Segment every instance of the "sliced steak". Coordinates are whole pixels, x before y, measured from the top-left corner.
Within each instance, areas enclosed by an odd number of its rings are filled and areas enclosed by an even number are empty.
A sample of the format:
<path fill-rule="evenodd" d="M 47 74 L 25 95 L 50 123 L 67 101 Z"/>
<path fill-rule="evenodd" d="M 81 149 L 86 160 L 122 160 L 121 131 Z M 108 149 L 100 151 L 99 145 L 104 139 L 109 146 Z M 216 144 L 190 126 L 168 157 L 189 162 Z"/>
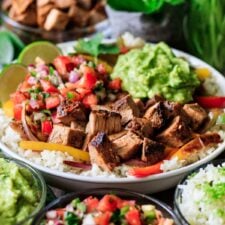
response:
<path fill-rule="evenodd" d="M 85 134 L 83 131 L 79 130 L 72 129 L 69 127 L 68 127 L 61 125 L 55 125 L 54 124 L 53 129 L 48 139 L 48 142 L 60 144 L 66 145 L 78 148 L 81 148 L 83 144 L 85 136 Z"/>
<path fill-rule="evenodd" d="M 112 141 L 113 145 L 113 148 L 117 153 L 120 157 L 121 159 L 126 160 L 127 160 L 134 156 L 140 149 L 142 143 L 142 139 L 137 135 L 134 133 L 130 131 L 129 130 L 126 134 Z"/>
<path fill-rule="evenodd" d="M 106 171 L 111 171 L 117 166 L 119 162 L 119 158 L 116 153 L 114 149 L 113 151 L 112 145 L 105 132 L 99 132 L 91 141 L 88 146 L 91 162 L 96 164 L 101 168 Z"/>
<path fill-rule="evenodd" d="M 71 122 L 75 120 L 78 121 L 84 121 L 84 123 L 87 119 L 86 113 L 86 109 L 84 105 L 80 102 L 77 101 L 75 102 L 65 100 L 58 106 L 57 111 L 57 118 L 65 125 L 70 126 Z"/>
<path fill-rule="evenodd" d="M 191 122 L 190 125 L 193 130 L 197 130 L 202 127 L 203 124 L 207 121 L 208 117 L 208 115 L 204 108 L 203 108 L 197 103 L 193 103 L 191 104 L 185 104 L 183 107 L 183 109 L 188 116 Z"/>
<path fill-rule="evenodd" d="M 138 118 L 136 117 L 134 118 L 127 124 L 126 129 L 128 129 L 138 134 L 139 136 L 144 137 L 151 137 L 153 133 L 153 129 L 150 121 L 145 118 Z"/>
<path fill-rule="evenodd" d="M 184 121 L 183 121 L 181 116 L 176 116 L 171 123 L 168 128 L 167 128 L 162 132 L 158 135 L 157 134 L 156 140 L 166 145 L 173 147 L 180 147 L 186 143 L 192 138 L 192 134 L 190 129 Z"/>
<path fill-rule="evenodd" d="M 128 123 L 134 117 L 139 117 L 140 115 L 140 111 L 138 107 L 135 103 L 131 96 L 130 95 L 126 95 L 126 96 L 116 101 L 113 105 L 113 109 L 117 111 L 121 114 L 122 118 L 122 125 L 124 125 Z"/>
<path fill-rule="evenodd" d="M 121 131 L 121 115 L 118 113 L 113 111 L 103 110 L 94 110 L 90 113 L 89 117 L 89 121 L 86 128 L 86 133 L 88 133 L 92 135 L 96 135 L 97 133 L 101 131 L 106 133 L 107 134 L 112 134 Z"/>
<path fill-rule="evenodd" d="M 142 161 L 147 162 L 149 163 L 147 164 L 153 164 L 163 159 L 164 157 L 164 153 L 165 147 L 164 145 L 160 143 L 147 138 L 144 138 L 142 149 L 142 155 L 141 157 Z"/>

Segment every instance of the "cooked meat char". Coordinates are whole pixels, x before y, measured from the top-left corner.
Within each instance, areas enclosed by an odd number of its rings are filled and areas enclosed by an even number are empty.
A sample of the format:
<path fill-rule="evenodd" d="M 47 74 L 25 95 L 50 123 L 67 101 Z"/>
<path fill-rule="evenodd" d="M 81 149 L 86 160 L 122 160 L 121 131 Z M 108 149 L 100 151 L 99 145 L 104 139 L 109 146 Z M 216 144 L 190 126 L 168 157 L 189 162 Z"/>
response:
<path fill-rule="evenodd" d="M 141 118 L 145 110 L 145 104 L 144 103 L 141 99 L 137 98 L 139 99 L 134 99 L 134 101 L 138 108 L 140 112 L 139 118 L 140 116 Z"/>
<path fill-rule="evenodd" d="M 156 103 L 158 102 L 162 102 L 166 100 L 162 97 L 158 95 L 155 95 L 155 96 L 147 101 L 145 105 L 145 109 L 147 109 L 152 106 Z"/>
<path fill-rule="evenodd" d="M 139 150 L 142 143 L 142 141 L 140 137 L 134 133 L 130 131 L 129 130 L 126 134 L 112 141 L 113 144 L 113 148 L 117 153 L 120 157 L 121 159 L 126 160 L 127 160 L 134 156 L 138 151 Z"/>
<path fill-rule="evenodd" d="M 191 122 L 190 125 L 193 130 L 197 130 L 207 121 L 208 117 L 208 115 L 206 111 L 197 103 L 194 103 L 190 104 L 185 104 L 183 107 L 183 109 L 188 116 Z"/>
<path fill-rule="evenodd" d="M 165 109 L 165 115 L 168 120 L 171 120 L 169 119 L 173 118 L 178 115 L 181 115 L 182 107 L 182 105 L 176 102 L 164 101 L 163 100 L 163 104 Z"/>
<path fill-rule="evenodd" d="M 144 138 L 142 149 L 142 155 L 141 157 L 142 161 L 147 162 L 149 163 L 147 164 L 153 164 L 163 159 L 164 157 L 164 152 L 165 146 L 162 144 L 147 138 Z"/>
<path fill-rule="evenodd" d="M 113 170 L 115 166 L 117 166 L 119 162 L 119 158 L 116 153 L 114 149 L 112 148 L 112 144 L 105 133 L 103 132 L 99 132 L 91 141 L 88 146 L 91 162 L 97 164 L 98 166 L 104 170 L 108 171 L 112 171 Z"/>
<path fill-rule="evenodd" d="M 113 105 L 113 109 L 117 111 L 121 114 L 122 118 L 122 125 L 124 125 L 128 123 L 134 117 L 139 117 L 140 115 L 140 111 L 139 109 L 130 95 L 126 95 L 126 96 L 116 101 Z"/>
<path fill-rule="evenodd" d="M 151 137 L 153 133 L 153 129 L 151 124 L 150 121 L 149 121 L 145 118 L 138 118 L 136 117 L 134 118 L 127 124 L 126 129 L 128 129 L 136 133 L 141 137 Z"/>
<path fill-rule="evenodd" d="M 121 132 L 109 135 L 110 142 L 111 141 L 113 141 L 125 135 L 125 133 L 126 135 L 128 131 L 126 130 L 122 130 Z"/>
<path fill-rule="evenodd" d="M 49 137 L 48 142 L 60 144 L 67 145 L 78 148 L 81 148 L 83 144 L 85 136 L 85 134 L 83 131 L 76 129 L 72 129 L 69 127 L 61 125 L 55 125 L 54 124 L 53 129 Z"/>
<path fill-rule="evenodd" d="M 192 138 L 192 134 L 190 129 L 184 121 L 183 121 L 181 116 L 176 116 L 173 120 L 171 124 L 163 131 L 158 135 L 156 136 L 156 140 L 166 145 L 173 147 L 180 147 L 186 143 Z"/>
<path fill-rule="evenodd" d="M 80 130 L 84 132 L 85 132 L 86 124 L 86 122 L 80 121 L 81 122 L 77 121 L 72 121 L 70 125 L 70 127 L 71 129 Z"/>
<path fill-rule="evenodd" d="M 112 134 L 121 131 L 121 115 L 118 113 L 113 111 L 103 110 L 94 110 L 90 113 L 89 117 L 89 121 L 86 128 L 86 133 L 88 133 L 92 135 L 96 135 L 97 133 L 101 131 L 106 133 L 107 134 Z"/>
<path fill-rule="evenodd" d="M 65 100 L 58 106 L 57 111 L 57 118 L 65 125 L 70 126 L 71 122 L 75 120 L 78 121 L 84 121 L 84 123 L 87 119 L 85 106 L 80 102 L 78 101 L 74 102 L 70 102 Z"/>
<path fill-rule="evenodd" d="M 16 132 L 20 135 L 21 139 L 25 140 L 29 140 L 29 139 L 26 134 L 23 128 L 22 122 L 20 121 L 11 121 L 10 123 L 10 127 Z"/>

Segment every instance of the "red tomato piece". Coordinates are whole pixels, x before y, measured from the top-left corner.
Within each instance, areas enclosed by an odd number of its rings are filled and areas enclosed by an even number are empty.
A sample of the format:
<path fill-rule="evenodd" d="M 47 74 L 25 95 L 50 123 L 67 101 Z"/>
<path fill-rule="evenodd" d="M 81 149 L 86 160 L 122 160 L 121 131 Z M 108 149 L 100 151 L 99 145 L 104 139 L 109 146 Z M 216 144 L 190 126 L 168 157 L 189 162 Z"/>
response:
<path fill-rule="evenodd" d="M 138 210 L 134 208 L 134 209 L 129 210 L 126 214 L 125 217 L 126 220 L 129 225 L 140 225 L 142 224 L 141 219 L 140 212 Z"/>
<path fill-rule="evenodd" d="M 13 109 L 14 115 L 14 119 L 17 120 L 21 120 L 22 114 L 22 105 L 21 104 L 17 104 L 16 106 L 15 104 Z"/>
<path fill-rule="evenodd" d="M 46 109 L 51 109 L 56 107 L 60 104 L 60 100 L 58 96 L 51 96 L 45 99 L 46 106 Z"/>
<path fill-rule="evenodd" d="M 77 92 L 82 96 L 82 98 L 86 95 L 91 94 L 91 90 L 82 88 L 77 88 L 76 91 Z"/>
<path fill-rule="evenodd" d="M 39 109 L 44 108 L 44 104 L 42 100 L 37 100 L 31 99 L 29 102 L 29 106 L 34 110 L 35 110 Z"/>
<path fill-rule="evenodd" d="M 109 82 L 109 85 L 108 85 L 110 89 L 115 90 L 120 90 L 122 85 L 122 82 L 120 78 L 117 78 Z"/>
<path fill-rule="evenodd" d="M 94 211 L 96 211 L 97 207 L 98 207 L 99 201 L 97 198 L 91 196 L 87 198 L 84 200 L 84 204 L 85 203 L 87 208 L 87 212 L 90 213 Z"/>
<path fill-rule="evenodd" d="M 196 97 L 196 100 L 199 104 L 200 105 L 205 108 L 225 108 L 225 96 L 198 96 L 200 97 Z"/>
<path fill-rule="evenodd" d="M 52 133 L 53 126 L 51 121 L 50 120 L 46 120 L 42 122 L 41 125 L 42 134 L 45 135 L 50 135 L 51 131 Z"/>
<path fill-rule="evenodd" d="M 40 80 L 41 85 L 44 91 L 45 92 L 49 93 L 53 93 L 56 92 L 56 93 L 60 91 L 49 81 L 47 80 Z"/>
<path fill-rule="evenodd" d="M 106 212 L 94 218 L 96 225 L 109 225 L 111 216 L 112 216 L 112 213 L 110 212 Z"/>
<path fill-rule="evenodd" d="M 98 101 L 98 99 L 96 95 L 94 94 L 88 94 L 90 95 L 86 95 L 83 99 L 83 101 L 82 101 L 85 106 L 88 107 L 92 106 L 93 105 L 97 105 Z"/>
<path fill-rule="evenodd" d="M 10 96 L 12 101 L 15 105 L 17 104 L 21 104 L 22 102 L 26 100 L 26 98 L 23 93 L 17 91 L 17 92 L 14 93 Z"/>
<path fill-rule="evenodd" d="M 64 75 L 71 71 L 75 68 L 75 64 L 72 62 L 71 57 L 67 56 L 57 56 L 59 57 L 55 58 L 53 63 L 56 69 L 59 73 L 60 74 Z"/>
<path fill-rule="evenodd" d="M 107 72 L 106 68 L 104 64 L 101 63 L 97 65 L 97 70 L 100 74 L 104 75 L 108 73 Z"/>
<path fill-rule="evenodd" d="M 110 194 L 106 195 L 99 201 L 98 210 L 102 211 L 103 212 L 109 211 L 110 212 L 114 212 L 118 207 L 118 200 L 116 196 L 112 195 L 108 195 Z"/>

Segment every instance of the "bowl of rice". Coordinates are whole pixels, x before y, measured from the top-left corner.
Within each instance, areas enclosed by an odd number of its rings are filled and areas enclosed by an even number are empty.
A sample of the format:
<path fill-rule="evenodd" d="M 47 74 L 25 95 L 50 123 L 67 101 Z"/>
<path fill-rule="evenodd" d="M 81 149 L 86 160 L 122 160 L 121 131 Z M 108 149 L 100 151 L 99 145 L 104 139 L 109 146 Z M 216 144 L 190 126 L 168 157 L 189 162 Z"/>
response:
<path fill-rule="evenodd" d="M 184 225 L 224 225 L 225 223 L 225 214 L 224 210 L 225 202 L 225 159 L 220 160 L 216 160 L 210 163 L 204 165 L 192 172 L 180 182 L 176 189 L 175 195 L 174 204 L 175 211 L 178 216 Z"/>

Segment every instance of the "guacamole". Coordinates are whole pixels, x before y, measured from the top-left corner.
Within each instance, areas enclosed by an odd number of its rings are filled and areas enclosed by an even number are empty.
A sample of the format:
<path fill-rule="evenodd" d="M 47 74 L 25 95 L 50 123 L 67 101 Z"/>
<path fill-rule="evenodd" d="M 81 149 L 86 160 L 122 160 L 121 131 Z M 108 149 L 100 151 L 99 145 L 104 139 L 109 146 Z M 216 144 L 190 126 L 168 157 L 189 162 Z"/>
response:
<path fill-rule="evenodd" d="M 112 79 L 118 77 L 122 79 L 122 88 L 127 91 L 135 98 L 150 98 L 157 94 L 169 100 L 184 103 L 191 101 L 193 93 L 196 87 L 198 87 L 200 83 L 195 73 L 190 68 L 188 62 L 181 58 L 175 56 L 169 46 L 164 43 L 160 43 L 156 45 L 145 44 L 144 48 L 138 49 L 134 49 L 123 55 L 120 55 L 111 75 Z"/>
<path fill-rule="evenodd" d="M 38 203 L 40 196 L 37 188 L 37 184 L 29 170 L 25 168 L 19 166 L 13 162 L 10 162 L 0 157 L 0 225 L 14 225 L 19 222 L 31 215 Z"/>

